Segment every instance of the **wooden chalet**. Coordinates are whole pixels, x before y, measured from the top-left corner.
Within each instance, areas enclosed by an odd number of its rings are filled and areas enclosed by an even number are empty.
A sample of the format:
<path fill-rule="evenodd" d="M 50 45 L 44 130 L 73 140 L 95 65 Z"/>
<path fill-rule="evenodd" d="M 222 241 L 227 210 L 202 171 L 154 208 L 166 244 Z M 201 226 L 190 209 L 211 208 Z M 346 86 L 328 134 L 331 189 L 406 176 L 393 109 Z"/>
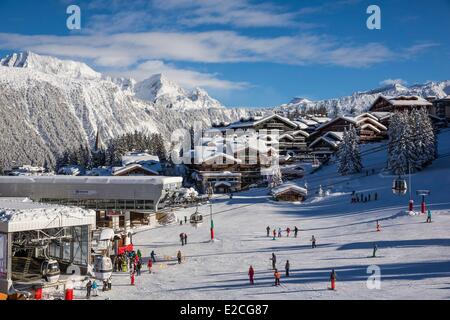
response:
<path fill-rule="evenodd" d="M 368 111 L 373 112 L 393 112 L 398 111 L 411 110 L 417 108 L 425 108 L 429 111 L 432 106 L 432 103 L 423 98 L 416 96 L 405 96 L 391 97 L 379 96 L 372 104 Z"/>
<path fill-rule="evenodd" d="M 293 184 L 284 184 L 273 189 L 272 188 L 271 193 L 274 199 L 278 201 L 301 202 L 305 200 L 307 196 L 307 189 L 298 186 Z"/>
<path fill-rule="evenodd" d="M 369 113 L 364 113 L 355 117 L 346 117 L 344 116 L 338 117 L 326 123 L 318 128 L 315 132 L 310 135 L 310 141 L 314 141 L 320 136 L 324 136 L 328 132 L 343 132 L 350 129 L 352 127 L 356 127 L 361 143 L 380 141 L 387 138 L 387 126 L 386 126 L 379 122 L 377 117 Z"/>
<path fill-rule="evenodd" d="M 297 130 L 295 131 L 290 131 L 280 135 L 279 140 L 279 151 L 280 155 L 296 155 L 307 152 L 307 140 L 310 134 L 305 131 L 301 130 Z"/>
<path fill-rule="evenodd" d="M 339 145 L 342 141 L 343 136 L 343 132 L 336 132 L 330 131 L 321 136 L 320 136 L 310 143 L 309 148 L 310 152 L 314 155 L 316 159 L 320 160 L 324 160 L 328 158 L 338 150 Z"/>
<path fill-rule="evenodd" d="M 435 99 L 433 102 L 433 106 L 430 113 L 435 116 L 442 119 L 450 120 L 450 95 L 446 97 L 441 99 Z"/>

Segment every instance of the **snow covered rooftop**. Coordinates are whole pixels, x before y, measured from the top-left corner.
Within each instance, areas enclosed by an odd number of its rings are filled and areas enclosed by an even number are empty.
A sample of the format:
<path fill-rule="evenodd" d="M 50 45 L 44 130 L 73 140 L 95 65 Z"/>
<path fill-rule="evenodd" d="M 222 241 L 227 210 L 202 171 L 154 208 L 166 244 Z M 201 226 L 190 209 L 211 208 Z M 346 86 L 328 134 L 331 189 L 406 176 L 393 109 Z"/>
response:
<path fill-rule="evenodd" d="M 130 165 L 128 164 L 147 162 L 160 162 L 159 157 L 154 155 L 151 155 L 146 152 L 141 152 L 134 151 L 126 153 L 123 157 L 122 155 L 122 165 L 125 166 Z"/>
<path fill-rule="evenodd" d="M 50 205 L 32 201 L 27 198 L 0 198 L 0 231 L 5 233 L 31 230 L 46 229 L 58 227 L 64 227 L 84 225 L 91 225 L 95 227 L 96 219 L 94 210 L 87 210 L 75 207 L 56 205 Z"/>
<path fill-rule="evenodd" d="M 289 184 L 291 183 L 287 184 L 284 184 L 274 188 L 271 191 L 272 194 L 276 196 L 283 193 L 291 190 L 299 193 L 306 196 L 307 194 L 307 189 L 304 188 L 294 184 Z"/>
<path fill-rule="evenodd" d="M 413 105 L 422 106 L 430 106 L 433 104 L 423 98 L 418 96 L 399 96 L 397 97 L 388 99 L 391 104 L 395 106 L 415 106 Z"/>

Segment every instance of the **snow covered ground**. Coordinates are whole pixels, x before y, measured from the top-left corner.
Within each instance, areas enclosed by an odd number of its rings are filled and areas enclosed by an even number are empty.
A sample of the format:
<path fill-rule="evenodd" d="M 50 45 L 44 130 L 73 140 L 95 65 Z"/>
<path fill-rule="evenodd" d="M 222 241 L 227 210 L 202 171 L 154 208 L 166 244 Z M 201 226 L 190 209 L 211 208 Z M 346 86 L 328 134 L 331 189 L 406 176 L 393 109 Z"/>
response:
<path fill-rule="evenodd" d="M 383 173 L 387 152 L 383 150 L 363 156 L 363 163 L 371 174 L 374 168 L 376 174 L 341 177 L 336 174 L 336 167 L 332 164 L 307 177 L 310 192 L 308 200 L 301 204 L 274 202 L 269 198 L 267 189 L 255 189 L 237 194 L 231 199 L 223 196 L 213 200 L 213 216 L 217 241 L 209 242 L 209 205 L 198 208 L 207 220 L 197 228 L 187 225 L 174 225 L 136 232 L 132 241 L 143 253 L 145 266 L 152 249 L 161 261 L 167 255 L 174 259 L 156 262 L 153 275 L 146 272 L 136 278 L 136 286 L 131 286 L 128 273 L 113 274 L 113 291 L 101 293 L 97 299 L 450 299 L 450 169 L 449 156 L 437 159 L 431 167 L 412 176 L 412 189 L 431 189 L 427 204 L 433 212 L 433 223 L 425 223 L 426 216 L 420 215 L 412 216 L 405 214 L 409 197 L 392 195 L 391 186 L 393 177 Z M 266 237 L 265 226 L 277 229 L 298 226 L 301 230 L 298 238 L 284 236 L 275 240 Z M 368 266 L 374 264 L 381 268 L 381 289 L 369 290 L 366 285 Z M 362 203 L 350 204 L 352 190 L 366 194 L 378 192 L 379 200 Z M 277 256 L 277 265 L 283 272 L 280 288 L 273 286 L 273 273 L 270 258 L 273 251 Z M 443 156 L 450 154 L 450 131 L 441 133 L 439 140 L 439 153 Z M 327 290 L 331 268 L 337 270 L 337 291 Z M 247 272 L 251 264 L 255 270 L 255 286 L 249 286 Z M 331 195 L 320 198 L 314 195 L 320 183 Z M 195 207 L 175 212 L 180 218 L 193 214 Z M 188 233 L 188 245 L 182 247 L 178 239 L 181 232 Z M 284 277 L 284 264 L 288 258 L 291 265 L 291 277 Z M 178 266 L 175 255 L 179 249 L 187 259 Z M 314 234 L 319 246 L 312 250 L 309 240 Z M 378 245 L 378 257 L 370 258 L 374 242 Z M 376 232 L 376 220 L 380 221 L 382 232 Z M 420 198 L 413 194 L 418 211 Z M 367 145 L 363 149 L 373 149 L 375 145 Z M 304 180 L 297 183 L 303 187 Z"/>

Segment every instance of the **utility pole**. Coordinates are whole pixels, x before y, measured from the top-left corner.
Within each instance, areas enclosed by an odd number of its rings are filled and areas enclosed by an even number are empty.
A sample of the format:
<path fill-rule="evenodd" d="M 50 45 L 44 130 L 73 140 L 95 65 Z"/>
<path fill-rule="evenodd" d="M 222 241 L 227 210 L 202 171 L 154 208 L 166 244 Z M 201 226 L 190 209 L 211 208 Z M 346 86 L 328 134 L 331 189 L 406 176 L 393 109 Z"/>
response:
<path fill-rule="evenodd" d="M 211 241 L 214 241 L 214 225 L 212 213 L 212 202 L 210 205 L 210 221 L 211 225 L 210 230 Z"/>
<path fill-rule="evenodd" d="M 408 160 L 408 164 L 409 182 L 409 211 L 413 211 L 414 202 L 412 198 L 412 192 L 411 175 L 411 168 L 410 163 Z"/>

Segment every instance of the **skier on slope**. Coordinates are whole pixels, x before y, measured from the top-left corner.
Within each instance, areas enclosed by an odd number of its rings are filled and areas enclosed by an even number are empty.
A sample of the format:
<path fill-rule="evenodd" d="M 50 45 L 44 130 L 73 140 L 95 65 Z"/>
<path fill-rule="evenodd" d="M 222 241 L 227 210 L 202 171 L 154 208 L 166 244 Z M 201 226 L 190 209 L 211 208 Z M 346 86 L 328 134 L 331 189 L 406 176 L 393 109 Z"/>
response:
<path fill-rule="evenodd" d="M 276 240 L 276 231 L 274 228 L 273 233 L 273 239 L 271 240 Z"/>
<path fill-rule="evenodd" d="M 253 265 L 250 265 L 248 273 L 250 284 L 253 285 L 254 283 L 254 270 L 252 266 Z"/>
<path fill-rule="evenodd" d="M 152 259 L 149 259 L 147 264 L 149 272 L 150 273 L 152 273 L 151 269 L 153 265 L 153 263 Z"/>
<path fill-rule="evenodd" d="M 432 216 L 431 211 L 432 210 L 428 209 L 426 223 L 430 223 L 432 222 L 431 220 Z"/>
<path fill-rule="evenodd" d="M 179 235 L 182 246 L 184 245 L 184 234 L 183 233 L 179 233 L 181 234 Z"/>
<path fill-rule="evenodd" d="M 290 265 L 289 260 L 287 260 L 285 265 L 286 277 L 289 277 L 290 273 Z"/>
<path fill-rule="evenodd" d="M 187 239 L 188 237 L 186 233 L 184 235 L 184 244 L 187 245 Z"/>
<path fill-rule="evenodd" d="M 313 234 L 312 237 L 310 241 L 312 242 L 312 248 L 316 248 L 316 239 Z"/>
<path fill-rule="evenodd" d="M 90 299 L 91 294 L 92 282 L 90 279 L 86 285 L 86 291 L 87 289 L 86 298 L 89 299 Z"/>
<path fill-rule="evenodd" d="M 280 281 L 281 275 L 278 271 L 279 270 L 275 269 L 274 274 L 275 282 L 275 286 L 276 286 L 280 285 Z"/>
<path fill-rule="evenodd" d="M 156 262 L 156 257 L 155 259 L 156 254 L 155 253 L 153 249 L 150 255 L 152 261 L 155 262 Z"/>
<path fill-rule="evenodd" d="M 298 229 L 296 225 L 294 228 L 294 237 L 296 238 L 298 234 L 299 229 Z"/>
<path fill-rule="evenodd" d="M 131 270 L 130 275 L 130 277 L 131 285 L 135 285 L 135 274 L 134 270 Z"/>
<path fill-rule="evenodd" d="M 93 296 L 98 296 L 98 285 L 95 279 L 94 280 L 92 283 L 92 292 Z"/>
<path fill-rule="evenodd" d="M 266 229 L 267 233 L 267 237 L 269 237 L 270 233 L 270 226 L 267 226 Z"/>
<path fill-rule="evenodd" d="M 376 253 L 378 249 L 377 245 L 375 242 L 373 248 L 373 253 L 372 257 L 376 257 Z"/>
<path fill-rule="evenodd" d="M 275 253 L 272 253 L 272 258 L 270 259 L 272 262 L 272 269 L 276 269 L 276 257 Z"/>
<path fill-rule="evenodd" d="M 286 230 L 287 233 L 287 237 L 289 237 L 291 229 L 290 229 L 288 226 Z"/>
<path fill-rule="evenodd" d="M 179 264 L 181 264 L 182 260 L 182 255 L 180 249 L 177 254 L 178 265 Z"/>
<path fill-rule="evenodd" d="M 378 219 L 376 222 L 376 231 L 379 232 L 381 231 L 381 224 L 380 226 Z"/>
<path fill-rule="evenodd" d="M 282 231 L 280 227 L 279 226 L 278 233 L 278 237 L 281 237 L 282 235 Z"/>
<path fill-rule="evenodd" d="M 331 290 L 335 290 L 337 276 L 335 271 L 333 268 L 330 275 L 331 286 Z"/>
<path fill-rule="evenodd" d="M 141 260 L 139 260 L 136 265 L 137 276 L 140 276 L 141 275 L 141 271 L 142 265 Z"/>

